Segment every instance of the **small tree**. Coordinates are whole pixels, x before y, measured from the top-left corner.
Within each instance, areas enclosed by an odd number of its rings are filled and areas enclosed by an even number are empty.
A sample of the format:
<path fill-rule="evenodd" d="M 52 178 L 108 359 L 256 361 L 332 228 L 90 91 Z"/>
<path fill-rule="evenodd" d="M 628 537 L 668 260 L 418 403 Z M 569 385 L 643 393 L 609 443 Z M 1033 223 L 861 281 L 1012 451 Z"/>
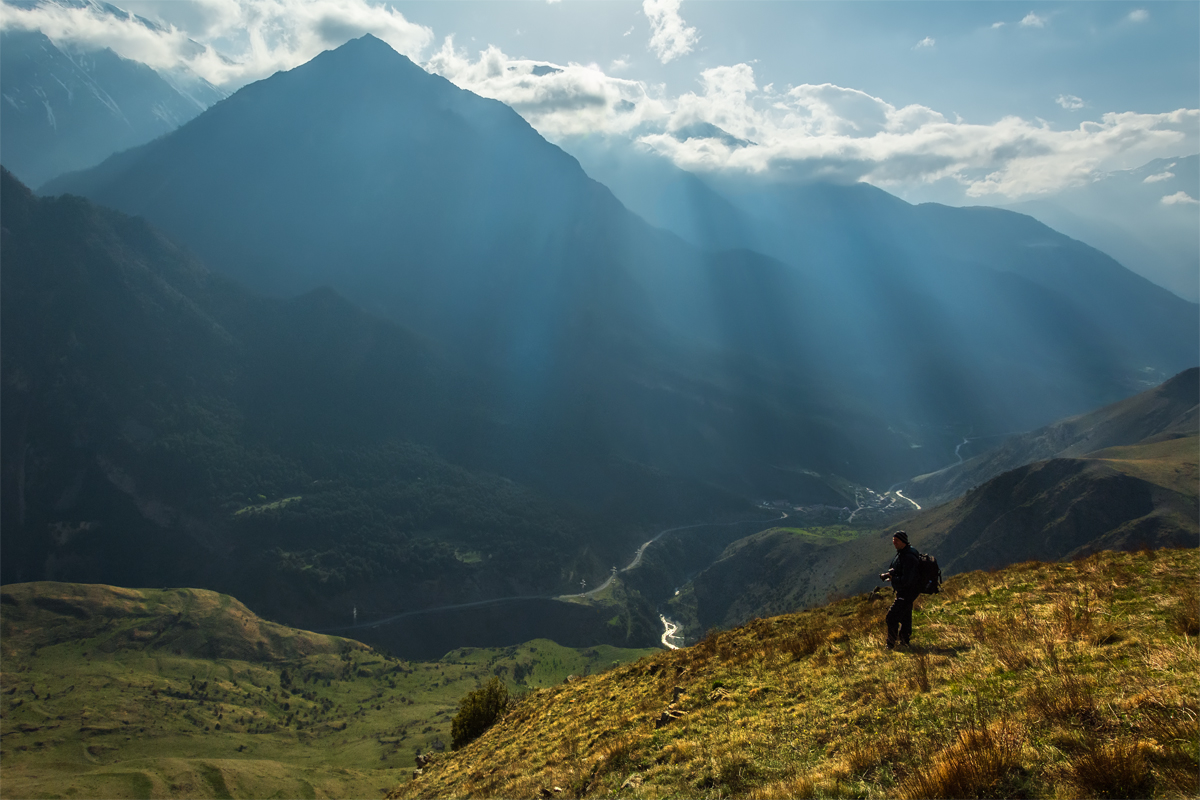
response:
<path fill-rule="evenodd" d="M 497 677 L 493 677 L 488 683 L 470 692 L 460 701 L 458 711 L 451 723 L 452 748 L 456 750 L 477 738 L 499 718 L 508 703 L 508 692 L 506 684 Z"/>

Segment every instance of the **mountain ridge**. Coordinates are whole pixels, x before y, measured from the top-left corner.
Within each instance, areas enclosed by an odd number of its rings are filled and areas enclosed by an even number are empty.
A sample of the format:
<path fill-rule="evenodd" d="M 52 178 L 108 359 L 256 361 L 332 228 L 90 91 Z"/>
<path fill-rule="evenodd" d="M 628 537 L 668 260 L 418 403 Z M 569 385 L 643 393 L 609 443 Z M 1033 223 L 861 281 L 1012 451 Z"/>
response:
<path fill-rule="evenodd" d="M 1125 302 L 1111 285 L 1091 299 L 1078 280 L 1038 282 L 1047 252 L 1005 239 L 1004 255 L 975 266 L 976 250 L 942 236 L 940 256 L 920 242 L 892 241 L 907 222 L 892 213 L 908 205 L 879 190 L 819 188 L 743 202 L 767 204 L 770 218 L 807 220 L 805 231 L 827 228 L 798 266 L 748 248 L 705 252 L 645 223 L 511 110 L 427 74 L 381 42 L 364 39 L 325 53 L 303 66 L 252 85 L 160 141 L 44 187 L 47 192 L 74 190 L 161 224 L 218 269 L 270 292 L 287 294 L 325 281 L 369 310 L 396 320 L 461 355 L 495 387 L 505 414 L 535 430 L 549 423 L 557 430 L 527 449 L 530 469 L 538 470 L 554 440 L 592 441 L 589 459 L 624 458 L 746 494 L 799 492 L 775 466 L 840 475 L 863 485 L 886 485 L 948 462 L 956 430 L 978 426 L 994 431 L 1031 427 L 1127 395 L 1144 376 L 1130 366 L 1152 364 L 1172 374 L 1200 357 L 1175 329 L 1200 323 L 1200 308 L 1182 306 L 1104 316 L 1106 304 Z M 1076 278 L 1098 255 L 1057 236 Z M 871 233 L 876 206 L 890 214 L 887 231 Z M 973 230 L 990 231 L 991 213 L 971 215 Z M 837 221 L 862 205 L 873 210 Z"/>
<path fill-rule="evenodd" d="M 2 133 L 3 163 L 31 185 L 39 185 L 63 173 L 92 166 L 114 153 L 145 143 L 187 122 L 203 110 L 206 102 L 224 95 L 198 77 L 197 91 L 182 92 L 179 79 L 172 82 L 144 64 L 120 57 L 110 49 L 76 52 L 59 47 L 38 31 L 4 30 L 0 90 L 8 103 Z"/>
<path fill-rule="evenodd" d="M 927 505 L 945 502 L 1005 471 L 1035 461 L 1053 457 L 1072 457 L 1108 447 L 1137 444 L 1191 433 L 1195 431 L 1197 407 L 1200 402 L 1200 369 L 1194 368 L 1182 372 L 1155 388 L 1094 411 L 1056 422 L 1038 430 L 1009 437 L 998 447 L 936 472 L 915 477 L 903 485 L 902 491 Z"/>

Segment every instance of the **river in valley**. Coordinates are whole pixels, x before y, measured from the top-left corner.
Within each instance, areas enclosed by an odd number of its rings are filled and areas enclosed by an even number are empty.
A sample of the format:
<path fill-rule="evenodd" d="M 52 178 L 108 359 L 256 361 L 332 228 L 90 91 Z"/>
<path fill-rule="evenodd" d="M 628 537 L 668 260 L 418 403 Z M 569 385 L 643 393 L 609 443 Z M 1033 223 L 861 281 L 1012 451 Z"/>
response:
<path fill-rule="evenodd" d="M 661 639 L 642 642 L 627 642 L 625 627 L 608 624 L 614 613 L 613 606 L 579 602 L 603 590 L 617 576 L 638 571 L 651 548 L 676 534 L 686 536 L 694 530 L 699 538 L 703 529 L 713 531 L 743 526 L 745 531 L 731 531 L 728 535 L 741 538 L 784 518 L 726 523 L 701 523 L 664 529 L 638 547 L 629 563 L 593 590 L 576 595 L 509 597 L 399 613 L 380 619 L 362 621 L 352 625 L 324 629 L 319 632 L 353 638 L 407 660 L 434 660 L 459 647 L 505 647 L 544 637 L 568 647 L 585 647 L 603 644 L 632 647 L 661 645 L 673 649 L 682 642 L 676 635 L 679 625 L 656 612 L 662 626 Z M 667 597 L 674 591 L 674 583 L 659 587 Z M 713 559 L 724 548 L 714 549 Z"/>

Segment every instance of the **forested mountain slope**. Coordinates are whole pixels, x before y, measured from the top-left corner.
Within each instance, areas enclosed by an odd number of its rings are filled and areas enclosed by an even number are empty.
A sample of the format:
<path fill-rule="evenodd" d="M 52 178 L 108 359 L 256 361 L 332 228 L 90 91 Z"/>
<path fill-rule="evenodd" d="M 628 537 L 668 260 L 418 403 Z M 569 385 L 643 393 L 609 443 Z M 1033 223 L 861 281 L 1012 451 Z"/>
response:
<path fill-rule="evenodd" d="M 72 197 L 38 200 L 7 172 L 3 173 L 2 374 L 3 581 L 54 579 L 135 585 L 174 584 L 234 590 L 262 614 L 309 623 L 347 619 L 354 605 L 365 615 L 501 595 L 553 593 L 609 566 L 611 551 L 625 548 L 650 512 L 638 504 L 637 491 L 652 494 L 659 509 L 685 500 L 695 514 L 741 508 L 722 495 L 633 473 L 626 481 L 641 485 L 608 514 L 582 511 L 465 460 L 456 444 L 466 437 L 502 437 L 474 379 L 464 376 L 428 341 L 392 323 L 372 318 L 325 288 L 288 301 L 261 298 L 210 272 L 146 223 Z"/>

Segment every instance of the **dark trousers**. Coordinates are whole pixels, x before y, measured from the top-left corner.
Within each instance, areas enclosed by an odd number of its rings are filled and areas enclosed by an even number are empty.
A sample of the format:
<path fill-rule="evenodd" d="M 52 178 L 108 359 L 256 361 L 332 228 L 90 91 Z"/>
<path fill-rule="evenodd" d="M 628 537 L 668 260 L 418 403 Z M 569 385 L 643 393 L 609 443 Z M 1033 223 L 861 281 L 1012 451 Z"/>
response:
<path fill-rule="evenodd" d="M 885 618 L 888 632 L 887 644 L 893 647 L 898 641 L 908 645 L 912 631 L 912 615 L 915 598 L 907 598 L 897 595 Z"/>

